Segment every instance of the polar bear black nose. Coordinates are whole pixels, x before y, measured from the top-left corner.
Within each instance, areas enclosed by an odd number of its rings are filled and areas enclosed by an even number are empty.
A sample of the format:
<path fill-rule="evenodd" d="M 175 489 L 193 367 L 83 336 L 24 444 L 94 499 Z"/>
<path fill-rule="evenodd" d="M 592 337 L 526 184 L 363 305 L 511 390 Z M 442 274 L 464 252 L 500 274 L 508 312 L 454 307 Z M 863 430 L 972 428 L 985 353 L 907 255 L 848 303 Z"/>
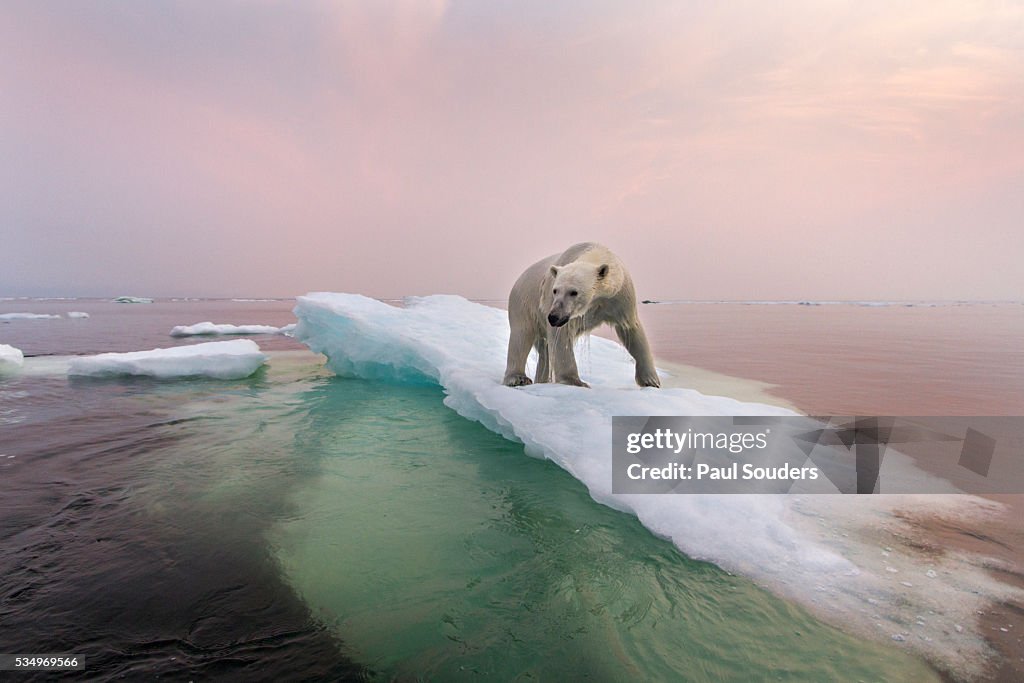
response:
<path fill-rule="evenodd" d="M 552 327 L 559 327 L 563 325 L 568 321 L 568 317 L 561 318 L 553 313 L 548 315 L 547 319 L 549 323 Z"/>

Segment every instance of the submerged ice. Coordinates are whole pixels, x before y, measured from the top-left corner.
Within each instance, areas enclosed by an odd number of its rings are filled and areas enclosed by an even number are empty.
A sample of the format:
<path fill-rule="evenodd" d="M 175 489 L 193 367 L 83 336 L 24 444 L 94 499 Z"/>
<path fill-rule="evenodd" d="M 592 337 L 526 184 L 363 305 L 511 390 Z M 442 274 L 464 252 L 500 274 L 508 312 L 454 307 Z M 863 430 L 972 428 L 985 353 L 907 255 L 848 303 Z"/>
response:
<path fill-rule="evenodd" d="M 624 495 L 611 492 L 611 417 L 617 415 L 785 415 L 793 412 L 773 406 L 705 395 L 691 389 L 639 389 L 634 385 L 632 360 L 620 345 L 594 337 L 579 367 L 591 389 L 545 383 L 514 389 L 501 385 L 509 330 L 506 312 L 452 296 L 409 298 L 402 309 L 360 295 L 316 293 L 298 298 L 296 338 L 328 357 L 328 366 L 339 375 L 396 382 L 440 384 L 446 392 L 445 404 L 461 415 L 525 446 L 527 453 L 552 460 L 584 484 L 595 501 L 635 515 L 652 533 L 669 540 L 684 553 L 749 577 L 808 606 L 825 617 L 885 640 L 899 634 L 905 643 L 960 671 L 976 671 L 985 653 L 985 643 L 970 630 L 957 631 L 952 625 L 972 622 L 981 600 L 1003 590 L 979 567 L 966 558 L 921 556 L 911 540 L 883 557 L 876 548 L 913 537 L 894 512 L 919 509 L 962 517 L 990 513 L 993 506 L 968 496 L 879 496 L 861 497 L 773 495 Z M 906 575 L 928 577 L 913 583 Z"/>
<path fill-rule="evenodd" d="M 194 345 L 125 353 L 108 353 L 71 359 L 68 369 L 68 375 L 97 377 L 125 375 L 145 376 L 162 379 L 189 377 L 207 377 L 219 379 L 238 379 L 250 376 L 266 361 L 266 357 L 253 340 L 235 340 L 229 341 L 200 343 Z"/>

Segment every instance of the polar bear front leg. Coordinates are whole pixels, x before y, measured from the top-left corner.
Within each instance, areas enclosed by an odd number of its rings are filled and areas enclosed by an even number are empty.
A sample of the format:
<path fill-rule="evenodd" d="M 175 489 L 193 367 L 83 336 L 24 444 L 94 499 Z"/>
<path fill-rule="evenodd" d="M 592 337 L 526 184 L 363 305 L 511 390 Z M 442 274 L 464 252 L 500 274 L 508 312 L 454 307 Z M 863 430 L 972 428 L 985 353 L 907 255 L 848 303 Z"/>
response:
<path fill-rule="evenodd" d="M 580 379 L 575 359 L 572 336 L 568 329 L 568 324 L 558 328 L 548 327 L 549 353 L 555 382 L 562 384 L 584 387 L 590 386 Z"/>
<path fill-rule="evenodd" d="M 638 320 L 630 324 L 622 324 L 614 326 L 619 339 L 633 358 L 636 366 L 635 375 L 635 382 L 642 387 L 660 387 L 660 380 L 655 367 L 652 353 L 644 331 Z"/>
<path fill-rule="evenodd" d="M 535 335 L 530 333 L 528 326 L 513 323 L 511 331 L 507 357 L 507 365 L 502 384 L 512 387 L 532 384 L 532 380 L 526 375 L 526 364 L 529 354 L 534 342 Z"/>
<path fill-rule="evenodd" d="M 551 382 L 551 372 L 546 335 L 539 338 L 539 340 L 535 347 L 538 353 L 538 360 L 536 374 L 534 379 L 535 383 L 546 383 Z"/>

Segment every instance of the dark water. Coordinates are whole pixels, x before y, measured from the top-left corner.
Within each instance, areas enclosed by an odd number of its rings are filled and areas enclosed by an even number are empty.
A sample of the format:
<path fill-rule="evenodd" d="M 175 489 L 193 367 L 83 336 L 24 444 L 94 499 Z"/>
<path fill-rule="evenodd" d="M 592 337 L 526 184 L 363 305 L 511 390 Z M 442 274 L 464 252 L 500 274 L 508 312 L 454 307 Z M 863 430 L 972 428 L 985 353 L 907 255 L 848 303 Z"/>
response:
<path fill-rule="evenodd" d="M 635 519 L 597 505 L 571 476 L 444 408 L 437 387 L 386 386 L 329 376 L 314 356 L 286 337 L 256 337 L 273 356 L 269 367 L 244 381 L 76 380 L 30 372 L 0 381 L 0 651 L 71 652 L 85 655 L 90 679 L 140 678 L 266 680 L 430 679 L 747 680 L 929 680 L 934 675 L 921 661 L 891 647 L 863 641 L 822 624 L 800 609 L 706 563 L 692 561 L 646 531 Z M 30 356 L 136 350 L 197 341 L 167 337 L 170 326 L 197 322 L 287 324 L 292 302 L 163 302 L 147 305 L 77 302 L 0 302 L 0 311 L 90 312 L 88 320 L 19 321 L 0 325 L 0 343 L 14 344 Z M 669 334 L 653 322 L 653 335 Z"/>
<path fill-rule="evenodd" d="M 6 652 L 72 652 L 85 656 L 90 678 L 135 680 L 145 678 L 252 680 L 359 680 L 363 668 L 344 658 L 339 642 L 281 580 L 262 535 L 282 504 L 279 481 L 265 477 L 231 504 L 213 510 L 194 501 L 213 475 L 206 453 L 187 439 L 188 426 L 169 417 L 181 404 L 223 394 L 258 391 L 258 382 L 225 386 L 207 382 L 72 382 L 37 378 L 0 383 L 0 404 L 18 402 L 20 422 L 0 426 L 0 492 L 4 512 L 0 527 L 0 649 Z"/>

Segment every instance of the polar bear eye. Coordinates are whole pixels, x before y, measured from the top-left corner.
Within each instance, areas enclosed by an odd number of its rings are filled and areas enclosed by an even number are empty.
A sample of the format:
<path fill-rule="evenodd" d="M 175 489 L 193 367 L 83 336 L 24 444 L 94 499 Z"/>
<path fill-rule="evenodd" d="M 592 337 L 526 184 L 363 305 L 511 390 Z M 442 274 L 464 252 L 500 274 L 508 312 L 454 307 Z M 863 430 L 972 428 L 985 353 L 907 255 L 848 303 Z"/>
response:
<path fill-rule="evenodd" d="M 553 290 L 553 294 L 556 294 L 557 296 L 558 290 L 557 288 L 556 288 L 554 289 Z"/>
<path fill-rule="evenodd" d="M 578 291 L 576 290 L 571 290 L 569 293 L 570 296 L 574 297 L 578 295 Z"/>

